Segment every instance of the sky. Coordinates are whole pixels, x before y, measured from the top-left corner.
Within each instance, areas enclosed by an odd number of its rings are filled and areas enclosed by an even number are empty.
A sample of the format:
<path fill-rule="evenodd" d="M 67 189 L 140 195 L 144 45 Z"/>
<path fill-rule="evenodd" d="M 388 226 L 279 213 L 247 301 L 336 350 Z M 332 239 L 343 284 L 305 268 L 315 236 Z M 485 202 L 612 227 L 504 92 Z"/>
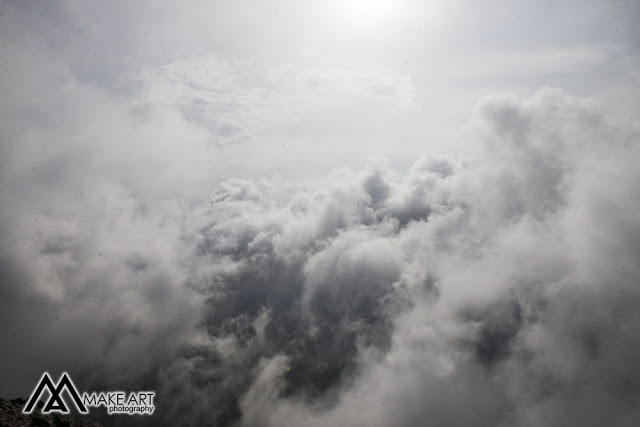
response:
<path fill-rule="evenodd" d="M 157 411 L 149 418 L 91 415 L 107 425 L 344 426 L 485 425 L 507 426 L 636 425 L 640 422 L 640 191 L 639 146 L 640 78 L 640 4 L 634 1 L 469 1 L 365 0 L 193 2 L 24 2 L 3 0 L 0 4 L 0 350 L 0 398 L 28 397 L 43 372 L 68 372 L 83 390 L 155 390 Z"/>

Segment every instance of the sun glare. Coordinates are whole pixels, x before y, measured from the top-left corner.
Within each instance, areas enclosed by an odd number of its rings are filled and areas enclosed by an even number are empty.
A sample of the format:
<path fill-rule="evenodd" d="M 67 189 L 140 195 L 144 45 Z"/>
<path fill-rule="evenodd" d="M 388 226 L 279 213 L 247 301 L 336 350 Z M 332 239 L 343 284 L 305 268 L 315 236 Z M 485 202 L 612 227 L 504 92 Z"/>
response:
<path fill-rule="evenodd" d="M 396 20 L 400 14 L 402 1 L 394 0 L 337 0 L 332 2 L 334 10 L 337 20 L 352 29 L 360 31 L 365 30 L 372 30 L 386 26 Z"/>

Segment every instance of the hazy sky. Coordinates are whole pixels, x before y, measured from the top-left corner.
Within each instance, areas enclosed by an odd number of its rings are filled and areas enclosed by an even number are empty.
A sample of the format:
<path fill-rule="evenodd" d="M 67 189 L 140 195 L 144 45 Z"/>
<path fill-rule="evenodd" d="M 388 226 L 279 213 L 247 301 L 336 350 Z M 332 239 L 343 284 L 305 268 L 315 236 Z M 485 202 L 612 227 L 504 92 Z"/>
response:
<path fill-rule="evenodd" d="M 27 396 L 43 371 L 69 371 L 77 385 L 86 389 L 157 390 L 157 412 L 150 424 L 225 425 L 637 425 L 640 420 L 640 287 L 640 171 L 637 167 L 640 101 L 640 3 L 633 1 L 540 1 L 267 0 L 192 2 L 0 2 L 0 305 L 0 397 Z M 133 421 L 105 417 L 104 423 Z"/>

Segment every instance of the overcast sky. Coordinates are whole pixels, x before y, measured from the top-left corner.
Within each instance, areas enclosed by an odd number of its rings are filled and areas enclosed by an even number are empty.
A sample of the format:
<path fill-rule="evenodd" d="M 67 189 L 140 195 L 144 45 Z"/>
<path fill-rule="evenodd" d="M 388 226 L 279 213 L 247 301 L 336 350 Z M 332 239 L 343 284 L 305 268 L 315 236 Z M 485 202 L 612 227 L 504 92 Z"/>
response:
<path fill-rule="evenodd" d="M 640 122 L 640 4 L 635 1 L 550 1 L 266 0 L 223 2 L 43 2 L 1 1 L 0 6 L 0 329 L 0 397 L 27 397 L 43 371 L 69 371 L 79 389 L 157 391 L 157 409 L 150 425 L 304 425 L 637 425 L 640 421 L 640 216 Z M 141 419 L 102 417 L 103 423 L 137 422 Z"/>

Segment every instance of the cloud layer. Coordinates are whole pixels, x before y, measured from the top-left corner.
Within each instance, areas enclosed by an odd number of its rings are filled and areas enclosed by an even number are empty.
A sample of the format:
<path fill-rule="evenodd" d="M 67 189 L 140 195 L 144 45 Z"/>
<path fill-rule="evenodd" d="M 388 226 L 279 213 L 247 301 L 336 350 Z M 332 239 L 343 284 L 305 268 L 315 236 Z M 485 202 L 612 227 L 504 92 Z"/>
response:
<path fill-rule="evenodd" d="M 607 115 L 597 103 L 545 87 L 526 99 L 499 93 L 480 100 L 467 131 L 485 150 L 474 158 L 426 152 L 404 173 L 391 168 L 383 157 L 371 158 L 359 172 L 347 168 L 331 170 L 326 185 L 309 185 L 275 176 L 259 179 L 229 179 L 215 185 L 207 202 L 170 196 L 214 177 L 205 173 L 196 181 L 181 182 L 185 170 L 179 166 L 161 191 L 144 147 L 135 146 L 141 161 L 121 164 L 123 179 L 115 186 L 102 172 L 125 147 L 102 144 L 90 167 L 74 162 L 62 148 L 57 159 L 72 168 L 71 178 L 82 171 L 90 193 L 80 184 L 60 201 L 36 204 L 33 191 L 47 200 L 46 181 L 64 176 L 37 177 L 30 196 L 6 195 L 19 199 L 0 225 L 4 249 L 0 256 L 4 300 L 0 317 L 4 338 L 1 394 L 28 393 L 42 370 L 71 372 L 76 383 L 88 389 L 154 389 L 158 395 L 153 424 L 283 425 L 636 425 L 640 418 L 639 328 L 640 174 L 635 166 L 639 153 L 637 124 Z M 18 162 L 6 175 L 21 183 L 29 168 Z M 185 126 L 186 138 L 196 149 L 207 137 Z M 187 164 L 200 158 L 193 150 L 178 150 Z M 160 132 L 151 125 L 131 125 L 140 132 Z M 27 158 L 29 153 L 19 148 L 17 158 Z"/>

